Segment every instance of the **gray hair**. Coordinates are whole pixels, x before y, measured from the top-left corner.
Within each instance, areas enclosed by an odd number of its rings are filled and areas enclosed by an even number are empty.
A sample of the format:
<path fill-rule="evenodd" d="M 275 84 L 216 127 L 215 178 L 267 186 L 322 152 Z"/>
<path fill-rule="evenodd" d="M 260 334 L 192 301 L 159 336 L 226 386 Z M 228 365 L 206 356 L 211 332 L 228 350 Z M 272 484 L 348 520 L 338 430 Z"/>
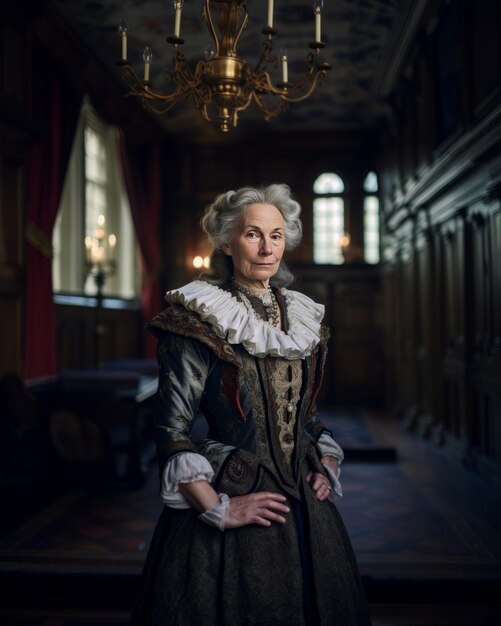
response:
<path fill-rule="evenodd" d="M 212 204 L 207 206 L 201 222 L 202 228 L 206 232 L 214 250 L 211 256 L 210 273 L 202 275 L 200 278 L 218 286 L 224 286 L 229 280 L 233 272 L 233 263 L 230 257 L 223 252 L 222 247 L 226 244 L 230 243 L 244 211 L 251 204 L 269 204 L 275 206 L 281 213 L 285 223 L 285 249 L 290 250 L 296 247 L 300 242 L 302 237 L 302 224 L 300 218 L 301 206 L 292 196 L 289 186 L 282 184 L 273 184 L 262 188 L 245 187 L 218 195 Z M 282 260 L 278 272 L 270 280 L 271 284 L 280 287 L 288 285 L 295 279 Z"/>

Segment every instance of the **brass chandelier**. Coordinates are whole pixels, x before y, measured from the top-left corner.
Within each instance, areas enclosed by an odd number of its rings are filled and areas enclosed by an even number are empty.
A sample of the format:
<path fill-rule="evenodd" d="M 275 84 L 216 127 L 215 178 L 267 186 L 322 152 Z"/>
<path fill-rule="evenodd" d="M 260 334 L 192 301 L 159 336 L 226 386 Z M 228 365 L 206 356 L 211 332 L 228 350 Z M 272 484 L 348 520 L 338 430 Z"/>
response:
<path fill-rule="evenodd" d="M 204 120 L 211 121 L 210 110 L 216 108 L 221 130 L 228 133 L 230 125 L 237 126 L 239 113 L 254 103 L 267 121 L 277 116 L 287 108 L 289 104 L 306 100 L 325 78 L 331 66 L 318 60 L 319 52 L 326 45 L 321 40 L 321 13 L 323 1 L 317 0 L 314 4 L 314 24 L 315 38 L 308 46 L 312 51 L 307 54 L 305 74 L 295 82 L 289 82 L 287 51 L 281 50 L 280 58 L 272 56 L 272 38 L 278 32 L 273 26 L 273 0 L 268 0 L 267 24 L 262 30 L 265 37 L 257 65 L 253 68 L 237 54 L 238 41 L 248 22 L 249 16 L 246 0 L 204 0 L 201 16 L 215 44 L 207 46 L 203 60 L 199 60 L 193 71 L 182 50 L 181 26 L 182 0 L 174 0 L 174 35 L 167 37 L 167 42 L 173 45 L 173 65 L 163 72 L 163 78 L 174 87 L 170 93 L 163 93 L 154 89 L 150 80 L 151 48 L 146 46 L 143 53 L 144 71 L 142 79 L 127 59 L 127 25 L 120 19 L 119 31 L 121 38 L 121 60 L 116 62 L 121 68 L 122 76 L 129 88 L 127 95 L 140 98 L 145 108 L 156 114 L 164 114 L 180 101 L 186 98 L 197 105 Z M 282 80 L 274 85 L 266 69 L 270 65 L 278 67 L 280 59 Z"/>

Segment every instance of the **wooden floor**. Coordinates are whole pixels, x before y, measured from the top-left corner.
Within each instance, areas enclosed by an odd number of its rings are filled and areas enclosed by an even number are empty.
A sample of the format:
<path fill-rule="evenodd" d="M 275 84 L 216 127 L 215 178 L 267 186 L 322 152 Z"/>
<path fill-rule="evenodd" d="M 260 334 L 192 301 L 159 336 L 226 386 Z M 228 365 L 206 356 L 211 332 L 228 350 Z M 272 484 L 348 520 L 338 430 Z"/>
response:
<path fill-rule="evenodd" d="M 453 460 L 441 449 L 406 431 L 390 417 L 365 411 L 324 411 L 323 418 L 347 453 L 341 476 L 345 495 L 338 505 L 354 545 L 375 626 L 500 626 L 501 618 L 501 495 L 476 475 Z M 44 626 L 125 625 L 127 621 L 144 558 L 160 510 L 156 470 L 153 466 L 140 490 L 123 486 L 79 485 L 41 500 L 3 517 L 0 545 L 0 626 Z"/>

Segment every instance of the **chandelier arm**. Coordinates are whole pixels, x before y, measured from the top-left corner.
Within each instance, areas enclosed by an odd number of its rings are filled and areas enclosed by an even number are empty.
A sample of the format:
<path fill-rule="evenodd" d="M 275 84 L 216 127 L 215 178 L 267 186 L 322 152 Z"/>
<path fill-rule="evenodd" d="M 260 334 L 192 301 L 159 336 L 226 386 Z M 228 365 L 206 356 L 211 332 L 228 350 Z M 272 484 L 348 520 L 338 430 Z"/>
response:
<path fill-rule="evenodd" d="M 215 28 L 212 19 L 210 8 L 210 0 L 205 0 L 204 5 L 202 11 L 202 16 L 209 30 L 209 32 L 213 39 L 216 48 L 215 53 L 216 56 L 219 56 L 220 52 L 219 42 Z"/>
<path fill-rule="evenodd" d="M 143 92 L 144 88 L 143 83 L 135 71 L 132 65 L 128 64 L 123 65 L 121 69 L 122 77 L 125 82 L 129 88 L 135 93 Z"/>
<path fill-rule="evenodd" d="M 254 100 L 257 106 L 263 114 L 266 121 L 270 121 L 272 118 L 276 117 L 286 109 L 288 108 L 288 102 L 281 98 L 276 108 L 270 109 L 266 104 L 263 97 L 252 90 L 251 95 L 252 99 Z"/>
<path fill-rule="evenodd" d="M 169 94 L 165 94 L 155 91 L 148 85 L 144 84 L 131 66 L 123 67 L 123 75 L 130 90 L 125 96 L 132 97 L 141 98 L 143 106 L 152 113 L 161 114 L 168 112 L 179 101 L 186 97 L 194 101 L 201 110 L 203 116 L 207 121 L 211 121 L 207 111 L 207 105 L 211 100 L 210 89 L 199 78 L 201 71 L 198 67 L 193 78 L 187 78 L 185 73 L 174 68 L 166 72 L 170 77 L 180 73 L 182 80 L 172 81 L 177 85 L 175 90 Z"/>
<path fill-rule="evenodd" d="M 202 102 L 199 106 L 200 112 L 203 119 L 208 122 L 212 121 L 212 118 L 209 116 L 206 103 Z"/>
<path fill-rule="evenodd" d="M 183 53 L 178 48 L 175 53 L 174 62 L 172 67 L 164 71 L 163 76 L 165 80 L 177 85 L 180 85 L 187 90 L 195 88 L 199 82 L 198 77 L 200 74 L 200 70 L 199 66 L 202 61 L 198 63 L 195 69 L 195 73 L 193 73 Z"/>
<path fill-rule="evenodd" d="M 267 72 L 263 72 L 259 75 L 251 74 L 248 80 L 252 83 L 252 88 L 258 92 L 265 93 L 271 93 L 279 96 L 285 99 L 289 102 L 298 102 L 307 98 L 314 90 L 319 82 L 324 80 L 327 74 L 326 70 L 320 70 L 314 66 L 302 77 L 296 82 L 287 86 L 287 88 L 277 87 L 272 84 L 270 76 Z M 295 98 L 289 97 L 288 94 L 300 91 L 310 84 L 305 94 Z"/>
<path fill-rule="evenodd" d="M 167 96 L 162 94 L 149 95 L 147 98 L 144 93 L 131 92 L 125 95 L 141 98 L 143 106 L 148 110 L 156 114 L 164 114 L 174 107 L 179 101 L 186 97 L 194 101 L 199 108 L 203 118 L 207 121 L 211 121 L 207 111 L 206 100 L 210 101 L 210 99 L 204 98 L 203 94 L 199 93 L 204 89 L 194 91 L 178 89 L 174 93 Z"/>
<path fill-rule="evenodd" d="M 241 25 L 237 33 L 236 34 L 234 41 L 234 50 L 236 54 L 236 50 L 238 43 L 239 39 L 243 31 L 247 25 L 249 17 L 248 16 L 248 12 L 247 3 L 244 1 L 237 9 L 238 11 L 238 8 L 242 8 L 245 13 L 245 15 Z"/>
<path fill-rule="evenodd" d="M 196 67 L 195 76 L 193 76 L 184 56 L 180 51 L 177 51 L 173 68 L 169 69 L 164 72 L 164 78 L 176 86 L 175 90 L 168 94 L 161 93 L 152 89 L 151 85 L 142 81 L 131 64 L 126 64 L 122 66 L 122 76 L 130 90 L 126 95 L 131 96 L 140 97 L 150 103 L 147 108 L 153 112 L 161 113 L 166 112 L 171 108 L 170 106 L 159 108 L 151 106 L 151 101 L 159 101 L 168 105 L 172 102 L 172 105 L 192 91 L 207 90 L 207 89 L 199 77 L 202 72 L 202 68 Z"/>
<path fill-rule="evenodd" d="M 294 103 L 303 101 L 309 97 L 313 92 L 319 82 L 322 83 L 326 76 L 326 72 L 323 70 L 314 74 L 311 80 L 311 84 L 307 91 L 300 96 L 296 97 L 288 97 L 287 92 L 280 97 L 285 101 L 290 103 Z M 296 91 L 303 87 L 307 82 L 303 80 L 302 85 L 297 84 L 292 87 L 289 91 Z"/>
<path fill-rule="evenodd" d="M 142 97 L 142 104 L 144 108 L 153 113 L 160 115 L 166 113 L 176 105 L 179 99 L 173 99 L 169 102 L 165 102 L 165 100 L 151 99 L 145 99 L 143 95 L 135 93 L 126 94 L 130 96 Z M 156 106 L 152 103 L 163 103 L 163 106 Z"/>
<path fill-rule="evenodd" d="M 244 96 L 239 100 L 239 104 L 235 105 L 234 111 L 238 113 L 239 112 L 244 110 L 248 108 L 251 103 L 252 100 L 255 93 L 253 89 L 248 93 L 249 94 Z"/>
<path fill-rule="evenodd" d="M 262 72 L 258 74 L 251 72 L 248 77 L 248 81 L 250 84 L 252 91 L 259 93 L 272 93 L 278 95 L 283 95 L 283 90 L 276 87 L 272 84 L 270 76 L 267 72 Z"/>
<path fill-rule="evenodd" d="M 263 43 L 261 49 L 261 55 L 259 59 L 257 64 L 252 71 L 253 74 L 264 72 L 269 64 L 272 64 L 276 67 L 278 63 L 278 57 L 270 58 L 270 53 L 272 50 L 272 45 L 271 36 L 268 36 L 266 40 Z"/>

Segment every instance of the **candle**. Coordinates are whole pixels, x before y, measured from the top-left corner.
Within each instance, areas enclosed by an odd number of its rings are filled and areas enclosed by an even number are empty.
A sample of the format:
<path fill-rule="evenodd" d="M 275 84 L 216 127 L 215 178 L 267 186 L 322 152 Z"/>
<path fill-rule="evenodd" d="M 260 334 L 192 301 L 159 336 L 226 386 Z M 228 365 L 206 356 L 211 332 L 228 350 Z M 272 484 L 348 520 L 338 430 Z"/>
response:
<path fill-rule="evenodd" d="M 85 238 L 86 254 L 87 262 L 90 262 L 91 260 L 92 239 L 90 236 L 86 236 Z"/>
<path fill-rule="evenodd" d="M 284 83 L 288 83 L 288 70 L 287 57 L 287 53 L 286 49 L 281 51 L 282 73 L 282 82 Z"/>
<path fill-rule="evenodd" d="M 95 264 L 99 264 L 99 263 L 102 259 L 102 255 L 103 249 L 100 247 L 96 246 L 91 249 L 91 254 L 92 262 Z"/>
<path fill-rule="evenodd" d="M 268 0 L 268 24 L 267 24 L 270 28 L 273 27 L 273 12 L 274 4 L 273 0 Z"/>
<path fill-rule="evenodd" d="M 121 36 L 121 57 L 123 61 L 127 61 L 127 26 L 124 19 L 120 19 L 118 29 Z"/>
<path fill-rule="evenodd" d="M 350 245 L 350 238 L 349 234 L 345 232 L 341 237 L 340 240 L 340 245 L 341 247 L 346 248 Z"/>
<path fill-rule="evenodd" d="M 181 15 L 182 3 L 181 1 L 177 1 L 175 0 L 174 3 L 175 13 L 175 17 L 174 36 L 178 38 L 180 37 L 180 29 Z"/>
<path fill-rule="evenodd" d="M 314 4 L 315 22 L 315 42 L 321 42 L 321 14 L 322 4 L 321 0 L 317 0 Z"/>
<path fill-rule="evenodd" d="M 144 69 L 144 81 L 149 81 L 150 71 L 150 65 L 152 58 L 152 52 L 150 47 L 146 46 L 143 53 Z"/>

